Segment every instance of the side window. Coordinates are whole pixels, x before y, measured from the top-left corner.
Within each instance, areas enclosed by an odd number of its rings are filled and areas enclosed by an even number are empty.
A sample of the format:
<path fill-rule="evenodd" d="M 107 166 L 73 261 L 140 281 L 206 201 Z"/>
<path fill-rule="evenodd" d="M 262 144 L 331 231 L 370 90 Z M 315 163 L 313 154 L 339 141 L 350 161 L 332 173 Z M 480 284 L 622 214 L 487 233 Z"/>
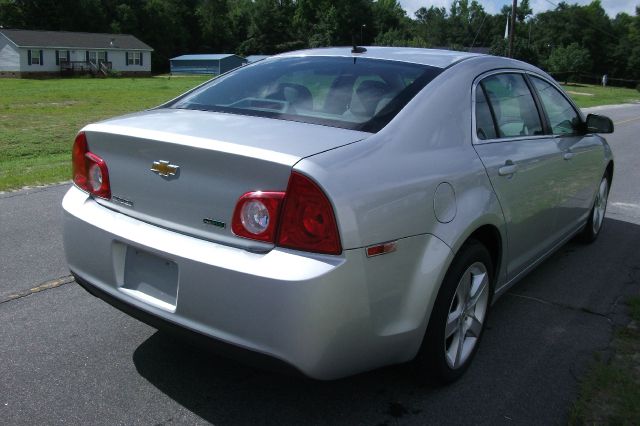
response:
<path fill-rule="evenodd" d="M 549 120 L 553 135 L 576 134 L 580 121 L 580 117 L 571 104 L 567 100 L 555 87 L 543 80 L 532 76 L 531 79 L 538 93 Z"/>
<path fill-rule="evenodd" d="M 490 139 L 494 139 L 497 137 L 491 111 L 485 96 L 484 91 L 480 84 L 476 88 L 476 133 L 478 138 L 482 140 Z"/>
<path fill-rule="evenodd" d="M 544 134 L 540 118 L 531 93 L 522 75 L 508 73 L 495 75 L 486 78 L 481 83 L 492 107 L 500 138 L 540 135 Z"/>

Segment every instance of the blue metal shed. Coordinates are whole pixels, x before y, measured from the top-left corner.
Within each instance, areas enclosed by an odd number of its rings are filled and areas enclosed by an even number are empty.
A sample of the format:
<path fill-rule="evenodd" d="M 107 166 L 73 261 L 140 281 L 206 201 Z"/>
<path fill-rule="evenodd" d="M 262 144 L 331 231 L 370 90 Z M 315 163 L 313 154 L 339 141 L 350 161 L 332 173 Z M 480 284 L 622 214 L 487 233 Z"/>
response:
<path fill-rule="evenodd" d="M 170 59 L 170 68 L 172 74 L 207 74 L 218 75 L 239 67 L 247 63 L 246 59 L 234 54 L 194 54 L 192 55 L 183 55 Z"/>

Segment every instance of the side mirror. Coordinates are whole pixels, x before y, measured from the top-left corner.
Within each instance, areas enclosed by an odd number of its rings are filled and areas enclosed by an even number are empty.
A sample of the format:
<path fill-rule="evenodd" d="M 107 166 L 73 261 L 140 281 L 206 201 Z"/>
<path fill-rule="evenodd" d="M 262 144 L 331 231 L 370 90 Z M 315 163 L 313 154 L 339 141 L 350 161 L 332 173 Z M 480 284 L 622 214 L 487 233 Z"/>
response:
<path fill-rule="evenodd" d="M 593 114 L 588 114 L 586 121 L 587 133 L 614 133 L 614 125 L 611 119 L 605 116 Z"/>

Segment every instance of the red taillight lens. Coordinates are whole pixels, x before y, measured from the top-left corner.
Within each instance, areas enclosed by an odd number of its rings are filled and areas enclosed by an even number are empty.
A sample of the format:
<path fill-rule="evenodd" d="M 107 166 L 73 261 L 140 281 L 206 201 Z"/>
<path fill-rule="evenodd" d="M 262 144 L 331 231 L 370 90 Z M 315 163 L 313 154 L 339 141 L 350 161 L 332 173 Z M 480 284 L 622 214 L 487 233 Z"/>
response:
<path fill-rule="evenodd" d="M 301 250 L 329 254 L 340 254 L 342 250 L 337 225 L 332 206 L 325 194 L 313 181 L 301 174 L 293 172 L 290 178 L 282 210 L 278 235 L 277 244 L 281 246 Z"/>
<path fill-rule="evenodd" d="M 286 192 L 249 192 L 240 197 L 234 211 L 232 221 L 232 231 L 239 236 L 255 240 L 274 243 L 280 246 L 299 250 L 329 254 L 340 254 L 342 250 L 337 225 L 332 206 L 325 194 L 312 180 L 301 174 L 292 172 Z"/>
<path fill-rule="evenodd" d="M 72 154 L 73 180 L 76 186 L 85 191 L 93 195 L 110 200 L 111 195 L 108 171 L 107 166 L 103 159 L 88 150 L 86 135 L 81 131 L 77 136 L 74 143 Z"/>
<path fill-rule="evenodd" d="M 285 194 L 284 192 L 265 192 L 259 191 L 246 193 L 239 199 L 234 212 L 232 220 L 232 231 L 239 236 L 265 242 L 275 242 L 275 240 L 281 204 Z"/>

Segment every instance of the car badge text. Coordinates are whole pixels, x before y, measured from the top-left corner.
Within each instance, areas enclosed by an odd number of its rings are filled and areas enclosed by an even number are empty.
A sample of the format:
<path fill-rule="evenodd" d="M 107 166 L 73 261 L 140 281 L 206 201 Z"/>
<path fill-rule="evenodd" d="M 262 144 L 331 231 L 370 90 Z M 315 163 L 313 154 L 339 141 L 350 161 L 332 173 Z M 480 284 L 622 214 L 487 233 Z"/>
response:
<path fill-rule="evenodd" d="M 179 170 L 179 166 L 175 165 L 169 163 L 169 161 L 160 160 L 158 161 L 154 161 L 152 166 L 150 170 L 159 175 L 164 177 L 175 176 Z"/>

